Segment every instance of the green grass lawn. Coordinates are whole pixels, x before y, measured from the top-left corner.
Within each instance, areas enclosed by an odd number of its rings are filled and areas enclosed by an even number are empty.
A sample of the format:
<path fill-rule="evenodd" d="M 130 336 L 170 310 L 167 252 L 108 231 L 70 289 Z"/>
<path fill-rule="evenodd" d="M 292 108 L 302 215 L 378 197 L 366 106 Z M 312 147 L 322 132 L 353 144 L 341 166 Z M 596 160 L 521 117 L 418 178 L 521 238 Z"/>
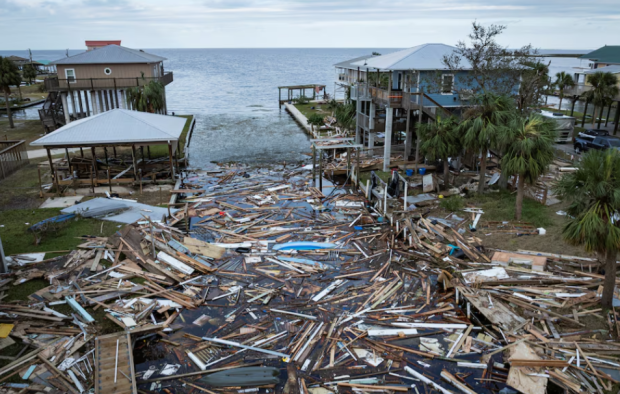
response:
<path fill-rule="evenodd" d="M 41 147 L 31 147 L 30 143 L 38 139 L 44 135 L 44 130 L 40 120 L 36 120 L 14 119 L 15 128 L 10 129 L 7 117 L 0 119 L 0 139 L 19 140 L 26 140 L 26 149 L 29 150 L 41 149 Z"/>
<path fill-rule="evenodd" d="M 49 252 L 71 250 L 85 241 L 76 238 L 83 235 L 102 236 L 111 236 L 118 228 L 118 223 L 87 218 L 77 218 L 61 224 L 46 233 L 38 235 L 42 238 L 39 244 L 35 245 L 35 236 L 27 230 L 32 225 L 42 220 L 61 214 L 60 209 L 51 208 L 49 209 L 23 209 L 3 211 L 0 218 L 0 234 L 5 254 L 9 255 L 22 253 Z"/>
<path fill-rule="evenodd" d="M 327 104 L 309 103 L 307 104 L 295 104 L 295 106 L 307 119 L 312 114 L 319 114 L 323 116 L 332 115 L 332 110 L 328 108 Z M 311 108 L 314 107 L 314 109 Z"/>
<path fill-rule="evenodd" d="M 184 151 L 188 135 L 192 121 L 194 115 L 175 115 L 186 119 L 186 123 L 179 139 L 180 157 L 184 157 L 185 152 Z M 151 158 L 156 158 L 168 156 L 168 145 L 155 145 L 150 147 Z"/>
<path fill-rule="evenodd" d="M 465 204 L 471 206 L 483 209 L 484 213 L 483 217 L 485 221 L 502 221 L 513 220 L 515 215 L 516 193 L 512 193 L 506 190 L 500 190 L 498 191 L 490 191 L 482 195 L 474 194 L 465 198 Z M 557 207 L 548 207 L 538 202 L 528 198 L 523 198 L 522 217 L 521 221 L 533 223 L 537 227 L 547 227 L 552 225 L 551 215 L 556 215 Z"/>

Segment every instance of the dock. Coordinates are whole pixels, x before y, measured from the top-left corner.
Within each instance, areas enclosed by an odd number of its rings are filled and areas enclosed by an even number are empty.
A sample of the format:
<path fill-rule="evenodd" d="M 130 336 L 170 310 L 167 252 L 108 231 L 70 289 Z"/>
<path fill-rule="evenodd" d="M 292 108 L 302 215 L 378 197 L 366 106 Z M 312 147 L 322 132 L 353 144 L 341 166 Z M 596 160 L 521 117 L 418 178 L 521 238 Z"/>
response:
<path fill-rule="evenodd" d="M 135 373 L 132 350 L 131 338 L 129 332 L 123 332 L 96 337 L 95 341 L 96 352 L 95 353 L 95 394 L 137 394 Z"/>

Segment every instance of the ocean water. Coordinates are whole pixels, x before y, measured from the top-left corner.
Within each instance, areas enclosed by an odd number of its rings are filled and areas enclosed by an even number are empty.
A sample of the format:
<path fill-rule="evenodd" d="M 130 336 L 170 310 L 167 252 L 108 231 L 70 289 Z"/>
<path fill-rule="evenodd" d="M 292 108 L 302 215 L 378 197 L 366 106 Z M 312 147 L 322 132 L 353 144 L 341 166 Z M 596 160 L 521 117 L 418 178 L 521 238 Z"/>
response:
<path fill-rule="evenodd" d="M 193 167 L 204 167 L 214 161 L 273 162 L 294 162 L 305 158 L 310 146 L 308 137 L 284 109 L 278 107 L 278 86 L 305 84 L 324 84 L 328 93 L 333 95 L 336 73 L 333 64 L 349 59 L 368 54 L 374 51 L 384 54 L 397 50 L 376 48 L 317 49 L 146 49 L 144 50 L 167 58 L 164 64 L 166 70 L 174 72 L 174 82 L 166 87 L 168 111 L 178 114 L 194 114 L 198 123 L 190 146 L 190 160 Z M 574 72 L 578 67 L 587 67 L 587 62 L 570 58 L 545 58 L 551 61 L 551 76 L 560 71 Z M 65 50 L 45 51 L 33 50 L 33 60 L 54 60 L 65 57 Z M 37 107 L 17 113 L 17 117 L 38 119 Z M 0 56 L 16 55 L 28 57 L 27 51 L 0 51 Z M 68 55 L 79 54 L 83 50 L 70 50 Z"/>

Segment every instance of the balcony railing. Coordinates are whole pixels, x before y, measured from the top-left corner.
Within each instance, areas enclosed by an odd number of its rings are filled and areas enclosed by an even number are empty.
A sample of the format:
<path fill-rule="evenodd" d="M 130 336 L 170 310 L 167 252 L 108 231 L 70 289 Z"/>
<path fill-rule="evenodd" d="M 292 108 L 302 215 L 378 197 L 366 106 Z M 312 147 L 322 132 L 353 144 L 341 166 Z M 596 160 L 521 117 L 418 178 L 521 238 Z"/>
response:
<path fill-rule="evenodd" d="M 402 103 L 403 93 L 402 91 L 389 91 L 381 88 L 373 87 L 368 87 L 371 97 L 376 100 L 378 104 L 383 104 L 388 106 L 394 108 L 400 107 Z"/>
<path fill-rule="evenodd" d="M 110 89 L 124 89 L 132 87 L 143 86 L 152 81 L 157 81 L 165 86 L 169 84 L 173 81 L 173 72 L 166 72 L 162 77 L 154 77 L 116 78 L 94 78 L 60 79 L 56 77 L 45 79 L 45 86 L 48 91 L 85 90 Z"/>
<path fill-rule="evenodd" d="M 360 85 L 355 85 L 351 86 L 351 99 L 353 100 L 357 100 L 358 98 L 358 88 L 359 90 L 359 99 L 362 100 L 370 100 L 371 96 L 369 91 L 369 87 L 364 84 Z"/>

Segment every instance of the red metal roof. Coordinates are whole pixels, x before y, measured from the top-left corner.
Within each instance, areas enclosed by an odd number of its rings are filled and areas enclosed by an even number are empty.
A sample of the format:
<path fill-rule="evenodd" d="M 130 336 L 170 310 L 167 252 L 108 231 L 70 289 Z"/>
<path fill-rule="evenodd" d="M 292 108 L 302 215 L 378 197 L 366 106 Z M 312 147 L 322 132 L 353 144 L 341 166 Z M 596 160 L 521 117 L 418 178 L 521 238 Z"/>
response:
<path fill-rule="evenodd" d="M 100 47 L 110 45 L 119 45 L 120 47 L 121 41 L 122 40 L 86 40 L 84 44 L 88 47 Z"/>

